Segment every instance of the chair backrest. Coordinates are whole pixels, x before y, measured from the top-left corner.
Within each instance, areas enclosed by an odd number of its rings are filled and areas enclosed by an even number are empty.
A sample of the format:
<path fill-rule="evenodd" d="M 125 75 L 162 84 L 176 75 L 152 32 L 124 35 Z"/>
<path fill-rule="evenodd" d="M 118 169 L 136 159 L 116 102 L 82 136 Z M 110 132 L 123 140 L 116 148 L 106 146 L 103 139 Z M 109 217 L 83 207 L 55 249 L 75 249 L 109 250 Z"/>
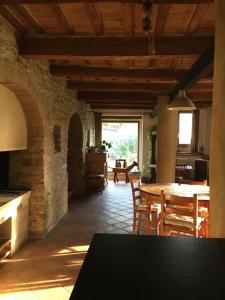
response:
<path fill-rule="evenodd" d="M 141 182 L 140 184 L 140 179 L 136 178 L 131 178 L 130 181 L 132 193 L 133 201 L 134 208 L 135 206 L 135 205 L 139 204 L 140 200 L 141 200 L 140 196 L 140 192 L 139 189 Z"/>
<path fill-rule="evenodd" d="M 117 168 L 126 168 L 127 166 L 127 164 L 126 159 L 116 159 L 115 166 Z"/>
<path fill-rule="evenodd" d="M 193 185 L 202 185 L 207 186 L 207 180 L 200 181 L 196 181 L 190 180 L 188 184 Z"/>
<path fill-rule="evenodd" d="M 192 217 L 193 219 L 193 225 L 191 229 L 190 227 L 190 232 L 191 230 L 193 231 L 193 235 L 196 235 L 196 231 L 198 216 L 198 203 L 197 194 L 195 194 L 191 197 L 187 197 L 171 195 L 167 194 L 166 195 L 164 191 L 161 191 L 161 199 L 163 203 L 163 227 L 167 226 L 167 227 L 171 225 L 165 224 L 166 217 L 167 219 L 169 215 L 173 215 L 185 217 Z M 181 230 L 182 225 L 174 225 L 173 223 L 172 227 L 175 228 L 177 227 L 177 231 Z"/>

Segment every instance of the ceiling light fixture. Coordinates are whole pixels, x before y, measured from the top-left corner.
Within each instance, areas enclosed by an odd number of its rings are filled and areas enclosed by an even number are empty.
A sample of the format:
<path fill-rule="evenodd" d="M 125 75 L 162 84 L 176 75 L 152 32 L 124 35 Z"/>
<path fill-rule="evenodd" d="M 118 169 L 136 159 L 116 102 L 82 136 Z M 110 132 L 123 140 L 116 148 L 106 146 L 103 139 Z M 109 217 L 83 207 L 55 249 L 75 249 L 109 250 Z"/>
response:
<path fill-rule="evenodd" d="M 152 0 L 143 0 L 143 8 L 145 15 L 144 15 L 142 23 L 143 23 L 143 31 L 147 33 L 149 37 L 149 53 L 154 55 L 155 53 L 155 45 L 154 34 L 152 26 L 151 18 L 152 12 L 152 7 L 153 3 Z"/>
<path fill-rule="evenodd" d="M 168 105 L 167 109 L 169 110 L 176 111 L 192 111 L 196 109 L 195 105 L 194 104 L 191 100 L 191 99 L 187 97 L 185 89 L 179 89 L 176 95 Z M 182 72 L 181 73 L 183 74 L 183 61 L 181 58 L 181 68 Z M 183 77 L 183 75 L 181 76 Z"/>
<path fill-rule="evenodd" d="M 167 108 L 168 110 L 179 111 L 192 111 L 196 109 L 196 108 L 193 102 L 187 97 L 186 92 L 185 90 L 181 89 L 178 93 L 169 104 Z"/>

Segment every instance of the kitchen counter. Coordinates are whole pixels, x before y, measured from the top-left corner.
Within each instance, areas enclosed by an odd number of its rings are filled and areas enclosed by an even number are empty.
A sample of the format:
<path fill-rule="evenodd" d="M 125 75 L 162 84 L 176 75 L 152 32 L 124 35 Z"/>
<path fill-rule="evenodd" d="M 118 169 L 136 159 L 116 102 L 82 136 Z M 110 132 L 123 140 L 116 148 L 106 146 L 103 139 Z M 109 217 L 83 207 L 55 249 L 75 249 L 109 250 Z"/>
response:
<path fill-rule="evenodd" d="M 32 191 L 16 190 L 0 190 L 0 241 L 5 240 L 10 242 L 10 255 L 13 255 L 28 238 L 29 212 L 29 199 Z M 3 251 L 0 246 L 0 259 L 5 256 Z"/>
<path fill-rule="evenodd" d="M 1 206 L 13 200 L 14 200 L 24 194 L 30 191 L 13 190 L 12 191 L 8 190 L 0 190 L 0 206 Z"/>

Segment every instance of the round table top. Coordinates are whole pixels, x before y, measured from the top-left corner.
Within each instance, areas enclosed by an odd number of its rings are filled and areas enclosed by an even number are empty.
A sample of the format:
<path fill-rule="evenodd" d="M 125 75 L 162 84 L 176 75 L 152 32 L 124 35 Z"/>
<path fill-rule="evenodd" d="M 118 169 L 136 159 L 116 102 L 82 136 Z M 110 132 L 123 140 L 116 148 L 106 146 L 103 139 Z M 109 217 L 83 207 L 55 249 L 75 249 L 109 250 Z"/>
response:
<path fill-rule="evenodd" d="M 155 183 L 153 184 L 144 184 L 140 186 L 140 191 L 141 191 L 148 194 L 160 195 L 161 191 L 164 190 L 166 194 L 169 194 L 179 196 L 185 196 L 190 197 L 194 195 L 194 194 L 198 194 L 198 200 L 209 200 L 209 193 L 210 191 L 209 186 L 198 185 L 194 185 L 182 184 L 180 185 L 176 183 L 167 183 L 165 184 Z"/>

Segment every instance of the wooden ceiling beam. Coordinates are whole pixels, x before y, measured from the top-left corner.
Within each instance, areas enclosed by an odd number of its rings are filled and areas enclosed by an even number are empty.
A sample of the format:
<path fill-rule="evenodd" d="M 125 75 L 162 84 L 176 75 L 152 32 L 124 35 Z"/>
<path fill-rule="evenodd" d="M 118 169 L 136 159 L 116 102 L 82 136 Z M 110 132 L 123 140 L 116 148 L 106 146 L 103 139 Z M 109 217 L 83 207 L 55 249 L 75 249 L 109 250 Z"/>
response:
<path fill-rule="evenodd" d="M 77 94 L 77 99 L 79 100 L 92 101 L 135 101 L 139 102 L 146 101 L 157 101 L 157 95 L 152 93 L 146 92 L 115 92 L 107 91 L 103 92 L 91 91 L 78 91 Z M 212 91 L 210 92 L 188 92 L 188 96 L 195 102 L 208 101 L 212 101 Z"/>
<path fill-rule="evenodd" d="M 163 32 L 166 24 L 169 13 L 170 12 L 171 4 L 164 4 L 160 5 L 157 12 L 157 16 L 156 20 L 155 29 L 154 31 L 156 35 L 162 35 Z"/>
<path fill-rule="evenodd" d="M 199 80 L 207 75 L 212 72 L 213 68 L 214 56 L 214 42 L 199 58 L 193 65 L 190 69 L 183 77 L 179 83 L 175 86 L 169 94 L 171 100 L 172 99 L 177 95 L 177 94 L 180 89 L 184 89 L 186 90 L 192 88 Z"/>
<path fill-rule="evenodd" d="M 92 101 L 96 100 L 98 101 L 105 100 L 107 101 L 118 100 L 125 101 L 123 100 L 136 101 L 155 101 L 157 100 L 157 96 L 151 93 L 146 93 L 140 92 L 136 93 L 132 92 L 104 92 L 84 91 L 78 91 L 77 94 L 77 99 L 79 100 L 83 100 L 88 101 L 88 100 Z"/>
<path fill-rule="evenodd" d="M 13 3 L 18 4 L 40 4 L 59 3 L 94 3 L 97 1 L 95 0 L 0 0 L 0 4 L 9 4 Z M 197 4 L 212 3 L 215 1 L 213 0 L 154 0 L 154 4 Z M 115 2 L 128 3 L 138 3 L 142 4 L 144 0 L 110 0 L 110 2 L 115 3 Z M 109 2 L 109 0 L 99 0 L 96 2 Z"/>
<path fill-rule="evenodd" d="M 93 109 L 113 109 L 118 110 L 122 109 L 129 110 L 127 109 L 142 110 L 151 110 L 156 106 L 154 105 L 145 105 L 141 106 L 133 104 L 134 105 L 130 105 L 110 104 L 93 104 L 89 106 Z"/>
<path fill-rule="evenodd" d="M 157 102 L 155 101 L 128 101 L 122 100 L 106 101 L 94 101 L 86 100 L 85 103 L 88 104 L 95 105 L 93 104 L 101 105 L 105 105 L 112 104 L 117 105 L 115 104 L 128 105 L 137 105 L 141 106 L 152 105 L 156 105 Z"/>
<path fill-rule="evenodd" d="M 123 79 L 127 80 L 132 79 L 136 80 L 138 79 L 160 81 L 167 81 L 176 80 L 176 81 L 180 79 L 182 75 L 182 70 L 160 69 L 141 69 L 137 68 L 129 69 L 105 68 L 95 67 L 87 67 L 72 65 L 51 65 L 50 68 L 51 73 L 55 75 L 62 76 L 77 78 L 88 78 L 101 79 L 110 78 Z"/>
<path fill-rule="evenodd" d="M 130 91 L 139 92 L 146 91 L 154 94 L 155 93 L 159 94 L 160 92 L 163 93 L 168 93 L 170 90 L 173 83 L 163 82 L 152 82 L 148 83 L 142 82 L 138 83 L 132 82 L 133 83 L 123 82 L 110 82 L 88 81 L 82 81 L 68 80 L 67 83 L 67 88 L 71 89 L 75 89 L 81 91 L 89 90 L 90 91 Z M 212 83 L 198 83 L 198 84 L 190 90 L 193 92 L 197 92 L 212 91 L 213 87 Z"/>
<path fill-rule="evenodd" d="M 155 37 L 155 45 L 156 55 L 149 54 L 149 39 L 146 37 L 54 37 L 38 36 L 32 37 L 28 36 L 20 37 L 19 44 L 19 54 L 26 57 L 34 58 L 57 59 L 71 59 L 77 57 L 102 57 L 106 58 L 113 57 L 148 57 L 153 56 L 156 58 L 159 56 L 191 56 L 201 54 L 214 40 L 214 36 L 197 36 L 187 37 L 177 36 Z"/>
<path fill-rule="evenodd" d="M 38 23 L 29 12 L 26 8 L 26 7 L 20 4 L 11 4 L 7 6 L 7 7 L 11 14 L 15 16 L 18 20 L 24 24 L 27 29 L 27 30 L 31 28 L 33 29 L 35 33 L 42 34 L 46 33 L 45 32 L 40 26 Z"/>
<path fill-rule="evenodd" d="M 197 5 L 191 18 L 186 30 L 187 34 L 191 34 L 195 32 L 197 30 L 200 23 L 202 19 L 205 15 L 207 15 L 208 10 L 209 6 L 209 4 L 203 4 L 201 5 Z"/>
<path fill-rule="evenodd" d="M 53 4 L 49 4 L 53 12 L 57 17 L 59 21 L 62 25 L 64 30 L 65 30 L 65 33 L 73 35 L 75 32 L 75 31 L 71 23 L 66 16 L 66 15 L 60 5 L 61 4 L 55 3 L 56 4 L 52 3 Z"/>
<path fill-rule="evenodd" d="M 138 83 L 116 82 L 97 82 L 99 81 L 94 82 L 88 81 L 89 82 L 81 81 L 70 80 L 67 82 L 67 86 L 69 89 L 86 90 L 93 91 L 97 91 L 101 90 L 102 91 L 106 90 L 115 91 L 137 91 L 139 92 L 144 91 L 148 91 L 153 93 L 156 92 L 160 92 L 164 93 L 168 92 L 171 88 L 172 83 L 162 83 L 164 82 L 156 83 Z"/>
<path fill-rule="evenodd" d="M 122 11 L 121 9 L 122 15 L 121 14 L 122 19 L 123 29 L 126 36 L 133 36 L 135 31 L 135 23 L 134 8 L 134 4 L 130 3 L 122 3 Z"/>
<path fill-rule="evenodd" d="M 17 16 L 16 17 L 8 7 L 4 5 L 0 5 L 0 14 L 20 33 L 22 34 L 26 34 L 28 33 L 28 29 L 22 24 L 21 20 L 19 20 Z"/>
<path fill-rule="evenodd" d="M 104 25 L 103 18 L 101 14 L 97 8 L 95 3 L 84 3 L 84 6 L 91 24 L 93 31 L 94 32 L 96 36 L 102 36 L 104 33 Z"/>

